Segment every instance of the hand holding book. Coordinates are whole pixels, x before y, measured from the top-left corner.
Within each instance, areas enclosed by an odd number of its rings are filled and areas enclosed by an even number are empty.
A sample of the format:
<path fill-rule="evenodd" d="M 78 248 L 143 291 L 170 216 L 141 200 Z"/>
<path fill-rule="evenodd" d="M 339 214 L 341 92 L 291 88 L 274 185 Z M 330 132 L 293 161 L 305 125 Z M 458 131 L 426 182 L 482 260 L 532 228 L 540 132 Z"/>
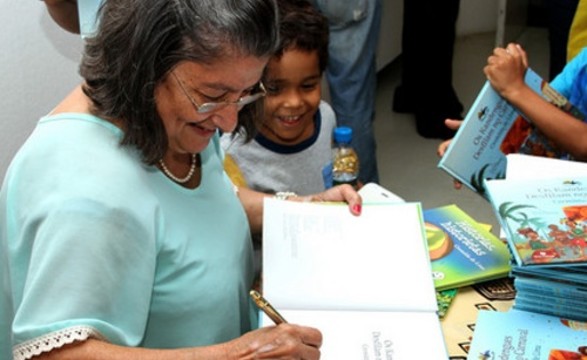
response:
<path fill-rule="evenodd" d="M 474 191 L 484 195 L 483 180 L 501 178 L 505 175 L 506 160 L 505 155 L 511 153 L 520 153 L 559 158 L 584 157 L 581 146 L 584 142 L 575 139 L 587 137 L 587 124 L 583 123 L 584 115 L 566 99 L 531 69 L 527 67 L 527 59 L 524 51 L 517 45 L 510 44 L 507 49 L 496 48 L 490 57 L 484 71 L 489 80 L 484 85 L 461 125 L 455 137 L 439 146 L 438 152 L 441 157 L 438 167 L 446 171 L 456 179 Z M 587 51 L 583 59 L 587 64 Z"/>

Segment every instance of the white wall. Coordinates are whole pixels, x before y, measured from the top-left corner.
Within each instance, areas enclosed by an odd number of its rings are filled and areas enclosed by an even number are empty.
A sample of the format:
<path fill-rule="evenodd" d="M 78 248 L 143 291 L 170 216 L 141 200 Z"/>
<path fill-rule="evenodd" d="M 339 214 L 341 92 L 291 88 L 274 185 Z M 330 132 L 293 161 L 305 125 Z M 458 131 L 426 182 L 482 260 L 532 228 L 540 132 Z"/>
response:
<path fill-rule="evenodd" d="M 58 27 L 48 15 L 42 1 L 32 0 L 0 0 L 0 23 L 3 31 L 0 32 L 0 46 L 3 54 L 0 58 L 0 109 L 0 179 L 4 178 L 5 170 L 18 148 L 30 133 L 39 117 L 47 113 L 80 81 L 77 66 L 82 48 L 82 42 L 78 35 L 70 34 Z M 459 35 L 495 30 L 497 12 L 495 0 L 461 0 L 461 9 L 457 26 Z M 384 0 L 384 21 L 380 45 L 387 47 L 388 61 L 399 54 L 401 24 L 397 23 L 401 18 L 402 0 Z"/>
<path fill-rule="evenodd" d="M 457 22 L 457 36 L 461 36 L 469 34 L 474 34 L 495 31 L 497 24 L 498 4 L 498 0 L 461 0 L 460 5 L 459 16 Z M 512 1 L 519 1 L 517 0 L 509 0 Z"/>
<path fill-rule="evenodd" d="M 0 179 L 4 178 L 5 170 L 16 151 L 29 134 L 39 117 L 51 110 L 64 95 L 68 93 L 80 80 L 77 71 L 82 45 L 80 36 L 67 33 L 56 25 L 48 15 L 44 3 L 37 0 L 0 0 L 0 23 L 2 27 L 0 34 L 0 48 L 2 52 L 0 59 L 0 137 Z"/>

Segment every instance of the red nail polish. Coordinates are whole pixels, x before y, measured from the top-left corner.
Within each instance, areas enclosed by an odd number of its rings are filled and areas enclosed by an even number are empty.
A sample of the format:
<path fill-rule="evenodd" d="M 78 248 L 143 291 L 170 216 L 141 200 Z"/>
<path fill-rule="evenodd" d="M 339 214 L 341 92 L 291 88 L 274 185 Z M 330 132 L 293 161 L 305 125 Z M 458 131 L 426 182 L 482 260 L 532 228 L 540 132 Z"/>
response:
<path fill-rule="evenodd" d="M 360 214 L 362 209 L 362 206 L 359 204 L 357 204 L 353 206 L 353 211 Z"/>

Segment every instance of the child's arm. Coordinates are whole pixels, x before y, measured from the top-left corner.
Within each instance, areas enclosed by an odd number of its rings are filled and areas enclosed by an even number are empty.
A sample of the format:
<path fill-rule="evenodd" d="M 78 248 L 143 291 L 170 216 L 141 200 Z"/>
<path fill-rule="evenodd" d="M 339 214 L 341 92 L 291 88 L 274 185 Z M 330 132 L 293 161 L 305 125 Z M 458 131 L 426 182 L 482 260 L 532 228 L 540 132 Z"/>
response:
<path fill-rule="evenodd" d="M 488 63 L 485 67 L 484 72 L 493 87 L 497 91 L 538 127 L 545 135 L 562 149 L 568 152 L 578 160 L 587 160 L 587 124 L 579 120 L 548 102 L 527 86 L 524 80 L 524 74 L 527 68 L 527 56 L 524 50 L 517 44 L 509 44 L 507 48 L 496 48 L 493 53 L 488 59 Z"/>

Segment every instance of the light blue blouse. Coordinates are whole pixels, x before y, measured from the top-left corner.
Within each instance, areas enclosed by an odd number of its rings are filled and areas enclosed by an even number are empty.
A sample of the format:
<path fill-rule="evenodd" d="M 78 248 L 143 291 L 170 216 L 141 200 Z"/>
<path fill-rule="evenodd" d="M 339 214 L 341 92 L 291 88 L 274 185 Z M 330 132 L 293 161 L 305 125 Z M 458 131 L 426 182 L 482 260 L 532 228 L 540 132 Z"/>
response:
<path fill-rule="evenodd" d="M 0 310 L 0 358 L 10 358 L 11 346 L 17 359 L 44 350 L 69 342 L 90 337 L 102 337 L 108 342 L 128 346 L 172 348 L 220 343 L 232 339 L 257 326 L 256 313 L 247 295 L 252 283 L 252 250 L 247 217 L 222 166 L 223 154 L 216 135 L 202 154 L 202 184 L 194 191 L 177 185 L 154 167 L 143 165 L 136 151 L 119 145 L 122 134 L 118 128 L 96 117 L 79 114 L 62 114 L 43 118 L 10 165 L 0 195 L 0 280 L 3 287 Z"/>

